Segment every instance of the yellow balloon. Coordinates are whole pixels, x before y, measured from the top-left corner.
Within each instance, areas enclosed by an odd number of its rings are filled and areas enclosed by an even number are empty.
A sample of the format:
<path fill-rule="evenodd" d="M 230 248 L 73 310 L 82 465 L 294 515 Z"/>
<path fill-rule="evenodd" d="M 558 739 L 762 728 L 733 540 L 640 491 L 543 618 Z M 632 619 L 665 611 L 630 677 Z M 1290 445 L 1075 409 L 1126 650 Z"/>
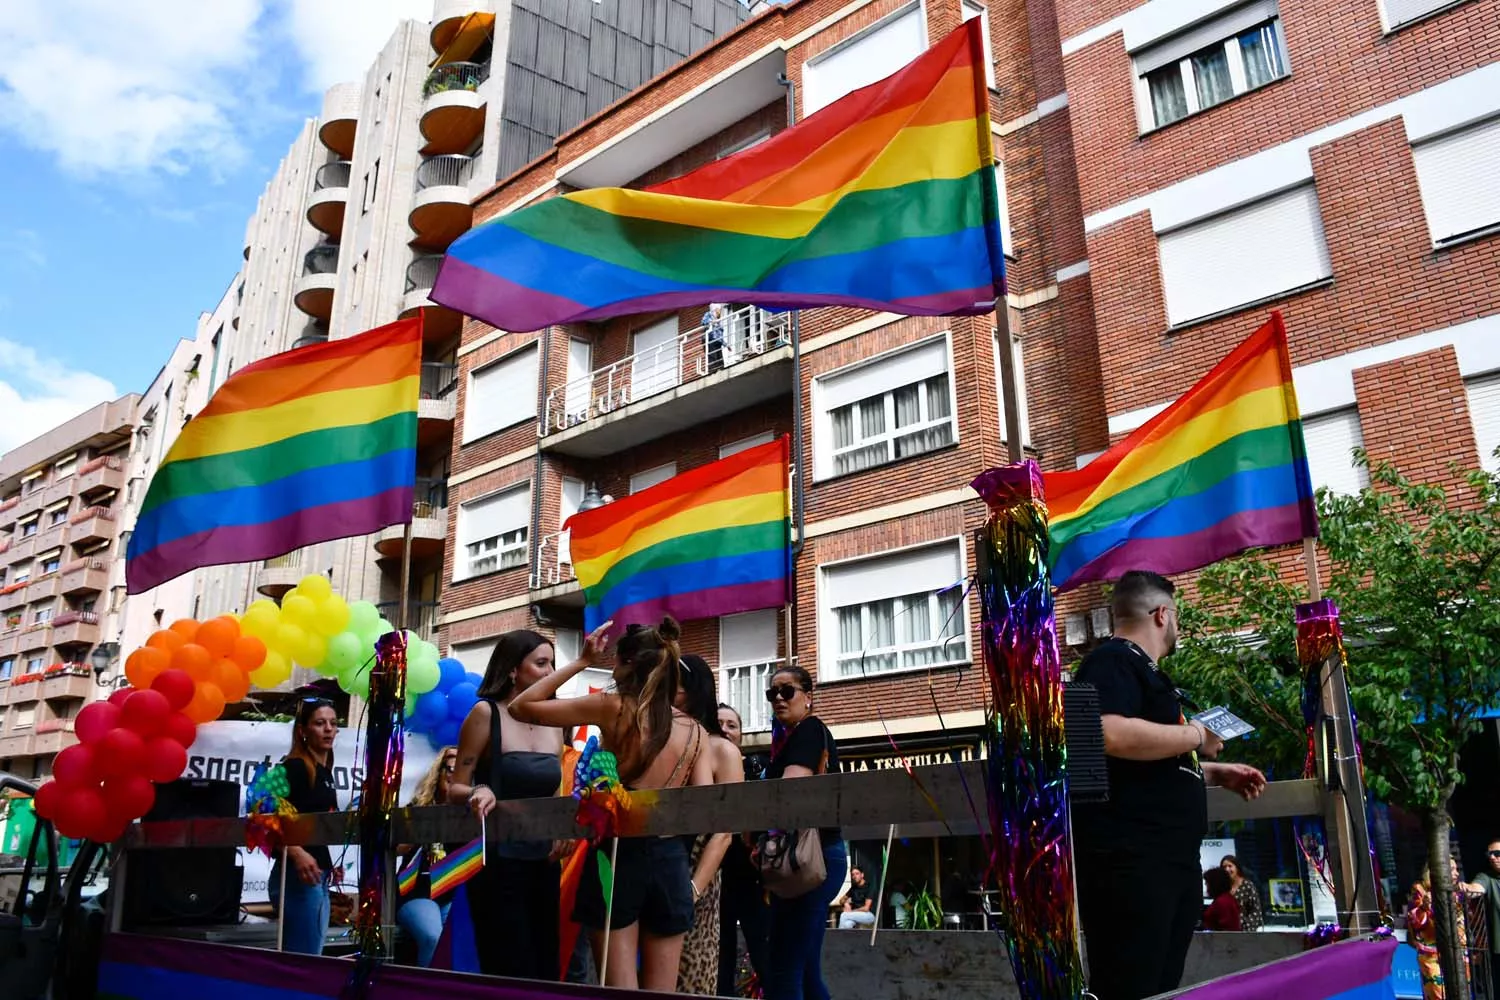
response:
<path fill-rule="evenodd" d="M 257 600 L 248 607 L 240 621 L 241 633 L 252 635 L 269 643 L 275 634 L 281 618 L 280 609 L 270 600 Z"/>
<path fill-rule="evenodd" d="M 327 642 L 322 636 L 310 631 L 306 631 L 300 644 L 294 651 L 294 659 L 296 663 L 302 666 L 316 669 L 327 657 Z"/>
<path fill-rule="evenodd" d="M 289 679 L 291 674 L 291 665 L 280 653 L 268 650 L 262 666 L 248 675 L 250 680 L 257 688 L 273 688 L 283 683 Z"/>
<path fill-rule="evenodd" d="M 302 628 L 283 620 L 277 626 L 273 635 L 265 640 L 269 648 L 278 652 L 288 659 L 293 659 L 304 642 L 307 634 Z"/>
<path fill-rule="evenodd" d="M 331 593 L 317 605 L 312 625 L 312 629 L 326 638 L 330 638 L 344 631 L 348 626 L 350 619 L 350 608 L 343 598 Z"/>
<path fill-rule="evenodd" d="M 281 613 L 283 620 L 304 629 L 312 626 L 318 606 L 311 598 L 294 590 L 286 595 L 282 600 Z"/>
<path fill-rule="evenodd" d="M 332 594 L 331 584 L 325 576 L 315 574 L 304 577 L 299 583 L 296 589 L 300 594 L 309 598 L 315 603 L 321 602 Z"/>

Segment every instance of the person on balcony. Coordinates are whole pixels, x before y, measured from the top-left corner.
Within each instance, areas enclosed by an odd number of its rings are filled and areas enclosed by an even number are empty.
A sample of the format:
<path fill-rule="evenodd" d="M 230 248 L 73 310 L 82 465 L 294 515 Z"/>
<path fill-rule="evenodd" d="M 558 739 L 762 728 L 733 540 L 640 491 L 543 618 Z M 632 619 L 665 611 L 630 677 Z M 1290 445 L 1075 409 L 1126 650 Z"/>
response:
<path fill-rule="evenodd" d="M 729 318 L 727 305 L 720 303 L 712 303 L 701 319 L 701 324 L 705 329 L 705 343 L 707 358 L 707 372 L 711 374 L 725 367 L 725 342 Z"/>

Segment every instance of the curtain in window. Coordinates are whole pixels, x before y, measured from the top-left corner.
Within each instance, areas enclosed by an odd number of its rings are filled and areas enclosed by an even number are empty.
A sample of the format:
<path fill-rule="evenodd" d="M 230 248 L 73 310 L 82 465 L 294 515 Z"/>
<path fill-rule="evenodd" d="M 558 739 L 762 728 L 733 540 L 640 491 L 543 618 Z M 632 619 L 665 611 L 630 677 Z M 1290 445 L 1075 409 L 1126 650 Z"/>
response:
<path fill-rule="evenodd" d="M 839 654 L 857 654 L 863 649 L 862 618 L 860 606 L 837 608 L 839 624 Z"/>
<path fill-rule="evenodd" d="M 1180 68 L 1176 63 L 1157 70 L 1146 76 L 1150 93 L 1155 124 L 1160 127 L 1185 117 L 1188 113 L 1186 95 Z"/>
<path fill-rule="evenodd" d="M 917 424 L 922 422 L 920 402 L 920 396 L 922 388 L 921 383 L 898 388 L 894 393 L 895 427 L 899 429 Z"/>
<path fill-rule="evenodd" d="M 858 404 L 860 415 L 861 436 L 862 440 L 869 440 L 884 434 L 886 430 L 884 400 L 882 396 L 862 401 Z"/>
<path fill-rule="evenodd" d="M 1271 22 L 1242 35 L 1237 39 L 1244 59 L 1247 87 L 1257 87 L 1283 76 L 1285 72 L 1274 22 Z"/>
<path fill-rule="evenodd" d="M 926 394 L 928 419 L 933 420 L 945 418 L 951 415 L 948 379 L 944 376 L 935 376 L 928 379 L 924 384 Z"/>
<path fill-rule="evenodd" d="M 1204 109 L 1233 97 L 1233 88 L 1225 46 L 1220 44 L 1191 57 L 1199 106 Z"/>
<path fill-rule="evenodd" d="M 854 443 L 853 428 L 853 415 L 854 405 L 850 404 L 830 411 L 830 415 L 834 449 L 840 449 L 848 447 Z"/>

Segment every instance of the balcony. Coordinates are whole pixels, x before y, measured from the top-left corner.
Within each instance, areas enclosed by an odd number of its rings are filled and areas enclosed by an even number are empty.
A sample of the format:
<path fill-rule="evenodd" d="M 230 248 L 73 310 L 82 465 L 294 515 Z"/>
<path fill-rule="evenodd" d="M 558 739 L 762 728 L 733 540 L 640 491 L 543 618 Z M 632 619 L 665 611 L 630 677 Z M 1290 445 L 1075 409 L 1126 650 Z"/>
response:
<path fill-rule="evenodd" d="M 446 439 L 451 444 L 452 426 L 456 413 L 457 366 L 453 364 L 430 362 L 423 362 L 421 368 L 419 405 L 418 412 L 418 450 L 424 450 Z M 444 448 L 445 453 L 450 449 Z"/>
<path fill-rule="evenodd" d="M 408 601 L 406 623 L 405 627 L 416 633 L 419 637 L 428 641 L 436 641 L 437 627 L 440 610 L 439 601 Z M 377 603 L 377 608 L 385 619 L 400 627 L 402 622 L 399 617 L 400 601 Z"/>
<path fill-rule="evenodd" d="M 435 53 L 441 54 L 452 44 L 468 17 L 473 14 L 483 14 L 492 10 L 492 0 L 436 0 L 432 16 L 432 26 L 430 30 L 430 42 Z"/>
<path fill-rule="evenodd" d="M 313 345 L 327 342 L 328 336 L 326 331 L 314 329 L 304 333 L 291 343 L 290 349 L 294 350 Z M 309 324 L 315 328 L 317 324 Z"/>
<path fill-rule="evenodd" d="M 33 602 L 55 597 L 60 593 L 61 580 L 59 571 L 44 572 L 31 578 L 26 591 L 26 601 Z"/>
<path fill-rule="evenodd" d="M 428 143 L 421 152 L 425 155 L 456 153 L 471 147 L 482 134 L 485 120 L 485 98 L 478 93 L 479 87 L 489 78 L 489 63 L 451 62 L 437 67 L 430 72 L 424 85 L 419 129 Z"/>
<path fill-rule="evenodd" d="M 0 759 L 12 758 L 31 755 L 34 736 L 28 731 L 23 734 L 0 737 Z"/>
<path fill-rule="evenodd" d="M 65 611 L 52 619 L 52 646 L 59 648 L 77 645 L 93 646 L 100 640 L 99 615 L 92 611 Z"/>
<path fill-rule="evenodd" d="M 351 173 L 351 163 L 346 160 L 324 164 L 315 174 L 313 191 L 309 199 L 306 214 L 307 221 L 322 233 L 336 240 L 341 236 L 345 217 Z"/>
<path fill-rule="evenodd" d="M 0 588 L 0 610 L 18 609 L 23 608 L 28 598 L 27 590 L 29 586 L 30 579 L 26 579 L 7 584 Z M 10 624 L 19 629 L 21 622 L 17 621 Z"/>
<path fill-rule="evenodd" d="M 459 334 L 463 319 L 461 314 L 451 309 L 433 303 L 429 297 L 444 255 L 420 253 L 407 266 L 403 303 L 399 318 L 404 319 L 413 317 L 419 313 L 424 313 L 423 332 L 424 343 L 436 345 L 447 343 Z"/>
<path fill-rule="evenodd" d="M 70 543 L 76 546 L 92 544 L 112 538 L 115 530 L 114 515 L 110 508 L 102 506 L 92 506 L 84 508 L 77 512 L 69 519 L 70 527 L 68 536 Z"/>
<path fill-rule="evenodd" d="M 44 651 L 52 645 L 52 624 L 50 620 L 39 622 L 34 622 L 21 628 L 16 643 L 16 652 L 20 655 Z"/>
<path fill-rule="evenodd" d="M 112 456 L 99 456 L 80 466 L 75 476 L 75 491 L 81 498 L 88 498 L 107 491 L 119 492 L 125 485 L 125 475 L 124 464 L 119 458 Z"/>
<path fill-rule="evenodd" d="M 58 501 L 70 498 L 74 491 L 74 476 L 70 474 L 63 478 L 55 480 L 47 485 L 41 492 L 41 502 L 44 507 L 50 506 Z"/>
<path fill-rule="evenodd" d="M 325 243 L 314 247 L 305 255 L 302 275 L 297 278 L 294 294 L 294 303 L 303 312 L 326 323 L 330 318 L 339 262 L 339 245 Z"/>
<path fill-rule="evenodd" d="M 69 562 L 61 567 L 60 574 L 59 592 L 66 597 L 73 597 L 93 593 L 102 593 L 108 586 L 109 573 L 107 564 L 103 560 L 87 557 Z"/>
<path fill-rule="evenodd" d="M 6 657 L 14 655 L 17 651 L 20 632 L 20 626 L 7 626 L 0 630 L 0 657 Z"/>
<path fill-rule="evenodd" d="M 413 242 L 424 249 L 436 251 L 444 250 L 472 226 L 472 208 L 469 187 L 476 161 L 474 157 L 456 154 L 430 157 L 419 164 L 415 174 L 415 195 L 408 222 L 415 235 Z"/>
<path fill-rule="evenodd" d="M 35 554 L 36 548 L 37 534 L 22 535 L 18 529 L 10 538 L 10 544 L 7 554 L 9 562 L 14 563 Z"/>
<path fill-rule="evenodd" d="M 765 693 L 775 672 L 785 664 L 784 658 L 759 663 L 724 666 L 720 668 L 719 689 L 724 695 L 724 701 L 735 709 L 740 715 L 745 733 L 770 731 L 772 718 Z"/>
<path fill-rule="evenodd" d="M 258 593 L 277 601 L 286 593 L 295 587 L 303 576 L 301 552 L 294 552 L 264 561 L 256 576 L 256 585 Z"/>
<path fill-rule="evenodd" d="M 584 458 L 604 457 L 639 443 L 709 422 L 754 404 L 793 392 L 790 313 L 771 313 L 756 307 L 743 307 L 728 313 L 719 323 L 699 327 L 596 370 L 549 392 L 540 431 L 542 449 Z"/>
<path fill-rule="evenodd" d="M 357 122 L 361 99 L 361 86 L 357 83 L 340 83 L 332 86 L 325 93 L 320 121 L 319 137 L 324 146 L 346 160 L 352 158 L 357 130 Z"/>
<path fill-rule="evenodd" d="M 434 557 L 441 558 L 444 550 L 448 524 L 446 481 L 418 478 L 415 489 L 411 527 L 411 556 L 413 561 Z M 407 526 L 398 524 L 386 527 L 377 535 L 374 546 L 380 558 L 400 558 L 403 554 Z"/>
<path fill-rule="evenodd" d="M 40 686 L 40 695 L 43 700 L 62 699 L 74 700 L 91 698 L 96 686 L 92 673 L 87 666 L 80 663 L 65 666 L 63 670 L 45 674 Z M 38 724 L 38 733 L 44 732 L 49 723 Z M 53 720 L 53 722 L 60 722 L 65 720 Z"/>
<path fill-rule="evenodd" d="M 42 755 L 55 754 L 77 742 L 76 738 L 70 730 L 64 730 L 60 728 L 43 731 L 42 727 L 50 723 L 63 723 L 71 721 L 55 719 L 44 722 L 39 722 L 32 743 L 30 752 L 34 755 Z"/>
<path fill-rule="evenodd" d="M 568 606 L 583 607 L 583 596 L 572 567 L 569 545 L 570 532 L 560 531 L 541 538 L 531 572 L 530 585 L 534 600 Z"/>

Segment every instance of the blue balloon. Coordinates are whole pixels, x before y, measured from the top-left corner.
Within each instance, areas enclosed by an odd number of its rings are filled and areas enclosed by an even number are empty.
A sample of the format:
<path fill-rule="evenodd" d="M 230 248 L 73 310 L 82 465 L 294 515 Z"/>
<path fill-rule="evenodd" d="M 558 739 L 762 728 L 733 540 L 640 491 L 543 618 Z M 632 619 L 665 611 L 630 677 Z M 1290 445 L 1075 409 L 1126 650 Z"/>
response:
<path fill-rule="evenodd" d="M 429 736 L 434 748 L 439 750 L 447 746 L 456 746 L 459 741 L 461 723 L 455 720 L 449 719 L 438 726 Z"/>
<path fill-rule="evenodd" d="M 429 732 L 446 720 L 448 713 L 448 696 L 441 691 L 433 690 L 419 696 L 411 717 L 411 729 L 422 732 Z"/>
<path fill-rule="evenodd" d="M 473 672 L 466 672 L 463 679 L 474 686 L 476 691 L 483 686 L 483 677 Z"/>
<path fill-rule="evenodd" d="M 458 684 L 463 682 L 465 678 L 465 672 L 463 664 L 457 659 L 449 657 L 440 659 L 438 663 L 440 674 L 437 690 L 446 692 Z"/>
<path fill-rule="evenodd" d="M 460 724 L 467 715 L 477 701 L 477 693 L 474 686 L 466 682 L 456 686 L 447 693 L 447 713 L 448 717 Z"/>

